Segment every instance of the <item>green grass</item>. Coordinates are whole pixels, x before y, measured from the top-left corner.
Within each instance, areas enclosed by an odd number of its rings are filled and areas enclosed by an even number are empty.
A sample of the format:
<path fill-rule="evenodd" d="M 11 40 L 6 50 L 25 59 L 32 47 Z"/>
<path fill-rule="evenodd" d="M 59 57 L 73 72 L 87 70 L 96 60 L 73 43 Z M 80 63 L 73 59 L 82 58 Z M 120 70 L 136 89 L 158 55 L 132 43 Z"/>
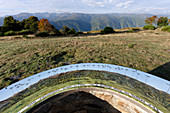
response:
<path fill-rule="evenodd" d="M 94 36 L 74 37 L 59 37 L 55 38 L 55 37 L 48 38 L 42 39 L 44 38 L 28 39 L 15 39 L 11 40 L 7 38 L 7 39 L 0 41 L 0 88 L 7 86 L 17 81 L 32 75 L 46 70 L 67 64 L 74 64 L 82 62 L 83 63 L 105 63 L 119 65 L 137 69 L 146 72 L 150 71 L 170 61 L 170 52 L 164 51 L 166 49 L 170 49 L 170 44 L 169 35 L 163 34 L 154 36 L 153 33 L 148 33 L 146 36 L 141 33 L 137 33 L 129 34 L 124 34 L 120 34 L 98 35 Z M 170 80 L 170 76 L 163 74 L 159 76 L 164 78 Z M 130 44 L 135 44 L 135 46 L 131 47 Z"/>
<path fill-rule="evenodd" d="M 18 33 L 16 32 L 11 30 L 4 33 L 5 36 L 9 36 L 16 35 Z"/>
<path fill-rule="evenodd" d="M 78 72 L 73 72 L 65 74 L 64 74 L 46 79 L 34 85 L 12 98 L 8 100 L 9 104 L 2 108 L 1 108 L 0 112 L 9 113 L 13 111 L 13 112 L 17 112 L 23 108 L 30 103 L 39 98 L 51 92 L 63 87 L 68 86 L 75 84 L 78 84 L 78 76 L 80 77 L 79 80 L 79 84 L 91 83 L 102 84 L 120 89 L 121 89 L 134 95 L 150 103 L 159 109 L 166 113 L 170 108 L 170 96 L 167 94 L 163 92 L 159 91 L 140 82 L 135 80 L 128 77 L 113 73 L 102 72 L 96 71 L 76 71 Z"/>

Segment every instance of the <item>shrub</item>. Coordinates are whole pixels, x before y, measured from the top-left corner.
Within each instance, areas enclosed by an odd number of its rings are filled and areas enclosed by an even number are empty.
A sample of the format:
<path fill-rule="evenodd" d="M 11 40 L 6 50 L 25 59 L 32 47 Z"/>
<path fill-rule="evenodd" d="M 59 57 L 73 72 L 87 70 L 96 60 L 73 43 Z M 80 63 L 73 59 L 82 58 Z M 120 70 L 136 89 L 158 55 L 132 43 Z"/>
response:
<path fill-rule="evenodd" d="M 34 32 L 28 29 L 24 30 L 22 30 L 17 33 L 20 35 L 24 35 L 25 34 L 26 35 L 31 34 L 35 33 Z"/>
<path fill-rule="evenodd" d="M 75 34 L 72 35 L 75 36 L 76 36 L 84 34 L 82 31 L 78 31 L 80 32 L 76 32 Z"/>
<path fill-rule="evenodd" d="M 78 34 L 85 34 L 81 31 L 80 31 L 78 32 L 76 33 Z"/>
<path fill-rule="evenodd" d="M 17 33 L 13 31 L 9 31 L 4 33 L 5 36 L 10 36 L 18 34 Z"/>
<path fill-rule="evenodd" d="M 101 32 L 105 34 L 110 33 L 114 33 L 115 32 L 112 27 L 105 27 L 103 31 Z"/>
<path fill-rule="evenodd" d="M 166 31 L 170 30 L 170 26 L 165 26 L 167 27 L 164 27 L 160 30 L 165 31 Z"/>
<path fill-rule="evenodd" d="M 135 27 L 131 29 L 134 31 L 139 31 L 141 29 L 137 27 Z"/>
<path fill-rule="evenodd" d="M 4 36 L 4 33 L 2 32 L 0 32 L 0 36 Z"/>
<path fill-rule="evenodd" d="M 56 29 L 50 32 L 51 37 L 52 36 L 61 36 L 63 34 L 58 30 Z"/>
<path fill-rule="evenodd" d="M 167 32 L 170 32 L 170 29 L 168 29 Z"/>
<path fill-rule="evenodd" d="M 76 34 L 76 30 L 73 28 L 72 28 L 66 33 L 69 34 Z"/>
<path fill-rule="evenodd" d="M 49 33 L 45 32 L 38 32 L 40 33 L 36 33 L 35 36 L 38 37 L 45 37 L 49 36 Z"/>
<path fill-rule="evenodd" d="M 155 26 L 151 25 L 145 25 L 143 28 L 143 29 L 148 30 L 155 30 L 157 28 Z"/>
<path fill-rule="evenodd" d="M 61 31 L 62 34 L 67 34 L 70 29 L 68 28 L 70 27 L 64 26 L 63 26 L 60 31 Z"/>
<path fill-rule="evenodd" d="M 135 31 L 131 29 L 132 30 L 128 30 L 127 33 L 134 33 Z"/>

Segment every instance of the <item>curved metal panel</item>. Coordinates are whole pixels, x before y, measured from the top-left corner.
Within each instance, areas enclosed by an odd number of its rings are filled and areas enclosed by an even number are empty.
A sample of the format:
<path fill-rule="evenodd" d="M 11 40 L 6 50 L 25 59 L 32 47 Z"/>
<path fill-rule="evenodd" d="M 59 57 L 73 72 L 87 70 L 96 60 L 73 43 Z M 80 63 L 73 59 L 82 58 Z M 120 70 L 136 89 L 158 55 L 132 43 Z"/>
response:
<path fill-rule="evenodd" d="M 80 64 L 75 64 L 59 67 L 42 72 L 31 76 L 17 82 L 7 87 L 0 90 L 0 101 L 2 101 L 18 93 L 36 83 L 43 79 L 53 76 L 57 74 L 81 70 L 92 70 L 101 71 L 112 72 L 127 76 L 137 80 L 153 87 L 157 89 L 168 93 L 169 95 L 170 93 L 170 82 L 166 80 L 155 76 L 138 70 L 116 65 L 111 64 L 95 63 L 82 63 Z"/>

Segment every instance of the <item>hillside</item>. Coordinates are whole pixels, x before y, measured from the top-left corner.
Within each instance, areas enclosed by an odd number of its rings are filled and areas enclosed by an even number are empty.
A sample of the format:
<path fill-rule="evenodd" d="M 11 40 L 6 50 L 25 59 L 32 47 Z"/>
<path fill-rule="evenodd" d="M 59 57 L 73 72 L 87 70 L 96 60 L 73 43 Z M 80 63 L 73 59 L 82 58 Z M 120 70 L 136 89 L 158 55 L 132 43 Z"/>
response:
<path fill-rule="evenodd" d="M 61 27 L 66 26 L 67 26 L 70 28 L 74 28 L 78 31 L 87 31 L 104 29 L 104 27 L 109 26 L 114 27 L 112 28 L 117 29 L 131 27 L 142 27 L 145 25 L 145 21 L 144 21 L 146 17 L 151 16 L 152 15 L 146 14 L 120 14 L 116 13 L 106 14 L 91 14 L 73 13 L 32 13 L 20 13 L 22 14 L 14 15 L 13 17 L 18 20 L 22 21 L 22 20 L 27 18 L 31 16 L 35 16 L 39 18 L 39 19 L 44 18 L 48 19 L 52 25 L 53 24 L 57 29 L 61 29 Z M 3 23 L 3 17 L 1 17 L 0 20 L 0 25 L 4 24 Z"/>
<path fill-rule="evenodd" d="M 7 86 L 12 83 L 32 75 L 52 68 L 64 65 L 70 64 L 81 63 L 81 62 L 86 63 L 105 63 L 125 66 L 147 72 L 150 72 L 160 77 L 170 80 L 169 64 L 170 60 L 170 54 L 169 50 L 170 46 L 169 33 L 159 31 L 158 29 L 154 31 L 142 31 L 135 33 L 117 33 L 106 35 L 83 36 L 73 37 L 62 37 L 40 38 L 34 38 L 30 39 L 20 38 L 22 39 L 7 37 L 1 37 L 0 40 L 0 88 Z M 163 66 L 166 62 L 168 65 Z"/>

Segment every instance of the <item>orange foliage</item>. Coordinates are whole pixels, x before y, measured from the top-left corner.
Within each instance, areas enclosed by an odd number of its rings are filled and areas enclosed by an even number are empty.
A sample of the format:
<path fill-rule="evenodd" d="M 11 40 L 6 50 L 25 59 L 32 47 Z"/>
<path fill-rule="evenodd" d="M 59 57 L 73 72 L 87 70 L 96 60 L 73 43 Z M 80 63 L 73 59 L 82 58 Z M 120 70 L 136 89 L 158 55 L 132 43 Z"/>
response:
<path fill-rule="evenodd" d="M 145 21 L 145 23 L 149 24 L 153 25 L 151 24 L 156 23 L 157 16 L 155 15 L 151 17 L 147 17 Z"/>
<path fill-rule="evenodd" d="M 42 20 L 41 18 L 38 24 L 38 28 L 40 31 L 44 31 L 49 32 L 52 30 L 52 26 L 49 22 L 48 19 L 46 19 L 42 18 Z"/>
<path fill-rule="evenodd" d="M 166 26 L 169 24 L 169 20 L 168 17 L 160 17 L 157 22 L 157 23 L 159 27 Z"/>

